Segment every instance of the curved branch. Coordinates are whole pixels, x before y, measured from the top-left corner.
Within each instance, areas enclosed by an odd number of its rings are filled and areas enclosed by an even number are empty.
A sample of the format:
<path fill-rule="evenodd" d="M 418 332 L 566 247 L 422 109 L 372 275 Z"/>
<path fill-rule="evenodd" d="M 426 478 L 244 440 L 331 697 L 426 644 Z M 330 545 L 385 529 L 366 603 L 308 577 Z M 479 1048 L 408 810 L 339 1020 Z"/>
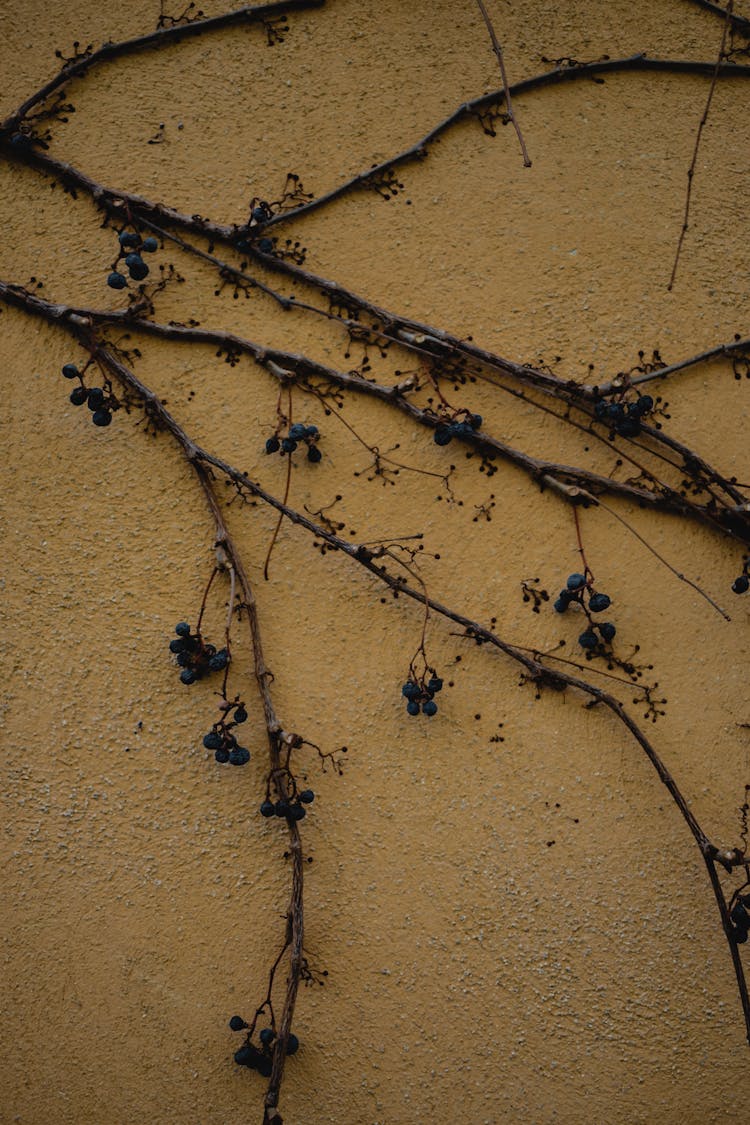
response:
<path fill-rule="evenodd" d="M 71 79 L 81 76 L 100 63 L 148 48 L 159 48 L 170 42 L 180 42 L 184 39 L 197 36 L 206 32 L 241 23 L 252 23 L 293 10 L 322 7 L 326 0 L 275 0 L 268 3 L 245 6 L 216 16 L 199 19 L 170 27 L 160 28 L 153 32 L 116 42 L 108 42 L 96 50 L 66 63 L 59 73 L 28 98 L 0 124 L 0 132 L 11 132 L 16 131 L 32 108 L 43 102 L 55 91 Z"/>
<path fill-rule="evenodd" d="M 110 324 L 177 342 L 218 345 L 248 354 L 282 384 L 292 382 L 304 387 L 309 378 L 318 378 L 343 389 L 371 397 L 401 412 L 418 424 L 434 430 L 441 422 L 438 416 L 413 404 L 404 395 L 410 389 L 402 384 L 387 386 L 353 373 L 340 371 L 301 355 L 262 345 L 225 331 L 160 323 L 134 316 L 128 310 L 110 311 L 50 303 L 34 294 L 0 281 L 0 297 L 10 303 L 38 312 L 50 320 Z M 608 493 L 625 498 L 643 507 L 691 517 L 725 533 L 727 528 L 715 504 L 697 505 L 661 481 L 659 493 L 596 473 L 578 466 L 565 465 L 535 457 L 508 445 L 488 433 L 474 431 L 456 436 L 456 440 L 489 457 L 499 457 L 517 466 L 543 488 L 548 487 L 568 503 L 597 506 L 599 494 Z M 673 447 L 702 466 L 704 462 L 679 442 L 669 439 Z M 732 511 L 731 522 L 740 526 L 743 519 Z"/>

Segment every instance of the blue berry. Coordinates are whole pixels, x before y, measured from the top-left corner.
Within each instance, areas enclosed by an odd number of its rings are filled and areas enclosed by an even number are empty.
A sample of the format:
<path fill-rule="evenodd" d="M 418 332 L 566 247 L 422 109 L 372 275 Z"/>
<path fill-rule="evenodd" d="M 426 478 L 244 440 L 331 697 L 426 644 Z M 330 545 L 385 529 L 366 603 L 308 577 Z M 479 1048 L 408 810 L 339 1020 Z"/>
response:
<path fill-rule="evenodd" d="M 79 378 L 79 372 L 77 367 L 73 364 L 66 364 L 61 368 L 63 376 L 67 379 Z"/>
<path fill-rule="evenodd" d="M 175 628 L 175 633 L 179 636 L 184 638 L 189 637 L 191 632 L 189 624 L 185 622 L 179 622 Z"/>
<path fill-rule="evenodd" d="M 157 251 L 158 247 L 158 243 L 156 238 L 149 236 L 143 242 L 141 248 L 142 251 L 150 253 Z"/>
<path fill-rule="evenodd" d="M 256 1049 L 246 1044 L 238 1050 L 234 1055 L 235 1062 L 239 1065 L 255 1069 L 258 1053 Z"/>
<path fill-rule="evenodd" d="M 93 412 L 103 406 L 105 397 L 104 392 L 101 387 L 93 387 L 88 390 L 87 399 L 87 404 L 90 410 Z"/>
<path fill-rule="evenodd" d="M 125 263 L 128 269 L 130 276 L 133 280 L 141 281 L 149 274 L 149 268 L 138 253 L 130 253 L 125 259 Z"/>
<path fill-rule="evenodd" d="M 281 442 L 281 449 L 286 453 L 290 453 L 294 452 L 297 448 L 297 441 L 289 437 L 285 437 Z"/>
<path fill-rule="evenodd" d="M 105 409 L 97 409 L 92 415 L 92 421 L 94 425 L 101 427 L 106 427 L 112 422 L 112 416 L 109 410 Z"/>
<path fill-rule="evenodd" d="M 274 807 L 275 815 L 280 818 L 285 818 L 288 813 L 289 806 L 287 800 L 281 799 L 276 802 Z"/>
<path fill-rule="evenodd" d="M 203 739 L 203 745 L 206 749 L 213 750 L 219 750 L 223 745 L 223 740 L 217 731 L 213 730 L 205 735 Z"/>
<path fill-rule="evenodd" d="M 594 409 L 594 415 L 599 420 L 604 420 L 608 415 L 609 404 L 604 400 L 600 400 L 596 402 Z"/>
<path fill-rule="evenodd" d="M 267 800 L 260 805 L 260 814 L 265 818 L 269 818 L 275 815 L 275 806 L 271 801 Z"/>
<path fill-rule="evenodd" d="M 112 271 L 107 278 L 107 285 L 111 288 L 118 290 L 124 289 L 127 285 L 127 280 L 124 275 L 116 271 Z"/>
<path fill-rule="evenodd" d="M 124 248 L 138 246 L 140 242 L 140 238 L 138 234 L 133 232 L 123 231 L 118 236 L 120 246 Z"/>
<path fill-rule="evenodd" d="M 251 213 L 251 217 L 255 222 L 260 223 L 266 222 L 269 216 L 267 206 L 263 205 L 259 205 L 254 207 Z"/>
<path fill-rule="evenodd" d="M 191 657 L 189 653 L 183 650 L 176 653 L 176 661 L 178 666 L 182 668 L 190 667 L 191 663 Z"/>
<path fill-rule="evenodd" d="M 569 606 L 569 599 L 565 598 L 561 595 L 553 604 L 554 610 L 559 613 L 564 613 Z"/>
<path fill-rule="evenodd" d="M 185 646 L 185 641 L 181 638 L 173 638 L 169 644 L 169 651 L 174 654 L 184 652 Z"/>
<path fill-rule="evenodd" d="M 270 1077 L 272 1070 L 272 1062 L 271 1058 L 261 1054 L 258 1054 L 256 1059 L 255 1066 L 258 1072 L 264 1077 Z"/>
<path fill-rule="evenodd" d="M 402 695 L 409 700 L 414 699 L 420 694 L 420 688 L 418 684 L 413 681 L 409 680 L 402 687 Z"/>
<path fill-rule="evenodd" d="M 472 429 L 476 431 L 480 429 L 484 420 L 480 414 L 471 414 L 469 419 L 469 423 Z"/>
<path fill-rule="evenodd" d="M 82 405 L 87 401 L 88 393 L 87 389 L 83 387 L 77 387 L 70 394 L 69 399 L 72 404 L 77 406 Z"/>
<path fill-rule="evenodd" d="M 210 671 L 221 671 L 226 667 L 229 661 L 229 656 L 226 649 L 222 649 L 212 654 L 208 662 Z"/>
<path fill-rule="evenodd" d="M 258 249 L 263 253 L 269 254 L 273 251 L 274 245 L 272 239 L 268 238 L 261 238 L 258 242 Z"/>
<path fill-rule="evenodd" d="M 228 760 L 230 764 L 237 766 L 242 766 L 247 764 L 250 760 L 250 754 L 248 750 L 242 747 L 236 746 L 228 755 Z"/>
<path fill-rule="evenodd" d="M 608 595 L 601 593 L 596 593 L 591 596 L 589 603 L 589 610 L 596 613 L 606 610 L 611 604 L 611 600 Z"/>
<path fill-rule="evenodd" d="M 245 1029 L 249 1026 L 240 1016 L 236 1015 L 230 1018 L 229 1025 L 230 1029 L 235 1032 Z"/>
<path fill-rule="evenodd" d="M 750 587 L 750 580 L 747 575 L 743 574 L 736 578 L 732 585 L 732 589 L 735 594 L 744 594 Z"/>
<path fill-rule="evenodd" d="M 248 713 L 246 709 L 243 705 L 239 705 L 236 709 L 233 716 L 234 722 L 239 724 L 245 722 L 248 717 Z"/>
<path fill-rule="evenodd" d="M 215 760 L 218 764 L 227 764 L 231 759 L 230 753 L 225 747 L 221 747 L 216 749 L 214 754 Z"/>
<path fill-rule="evenodd" d="M 429 681 L 427 685 L 428 690 L 435 694 L 441 690 L 443 686 L 443 680 L 439 677 L 432 677 Z"/>
<path fill-rule="evenodd" d="M 296 441 L 302 440 L 306 435 L 306 426 L 302 424 L 298 423 L 291 426 L 289 432 L 289 437 Z"/>
<path fill-rule="evenodd" d="M 597 637 L 593 630 L 588 629 L 581 634 L 578 639 L 580 646 L 589 650 L 595 648 L 597 644 Z"/>
<path fill-rule="evenodd" d="M 409 715 L 414 716 L 419 715 L 420 711 L 420 707 L 419 703 L 415 700 L 410 700 L 407 704 L 406 710 Z"/>
<path fill-rule="evenodd" d="M 318 427 L 314 425 L 309 425 L 306 427 L 305 434 L 306 437 L 316 437 L 319 433 Z"/>
<path fill-rule="evenodd" d="M 451 442 L 453 434 L 450 427 L 442 424 L 437 426 L 434 432 L 434 442 L 440 446 L 445 446 Z"/>
<path fill-rule="evenodd" d="M 616 634 L 616 629 L 614 624 L 607 622 L 599 625 L 599 631 L 602 637 L 605 642 L 611 642 Z"/>
<path fill-rule="evenodd" d="M 434 716 L 437 712 L 438 708 L 436 703 L 432 700 L 428 700 L 422 704 L 422 713 L 428 716 Z"/>
<path fill-rule="evenodd" d="M 730 915 L 733 922 L 738 926 L 747 928 L 750 924 L 750 915 L 741 901 L 737 901 L 733 908 Z"/>
<path fill-rule="evenodd" d="M 302 819 L 306 816 L 306 808 L 299 804 L 292 804 L 288 806 L 287 817 L 290 821 L 298 821 Z"/>
<path fill-rule="evenodd" d="M 654 401 L 651 395 L 646 394 L 641 396 L 640 396 L 636 404 L 640 413 L 645 414 L 649 413 L 654 408 Z"/>
<path fill-rule="evenodd" d="M 280 447 L 280 443 L 278 438 L 274 436 L 266 440 L 265 449 L 267 454 L 271 454 L 277 452 Z"/>
<path fill-rule="evenodd" d="M 259 1037 L 260 1042 L 266 1045 L 270 1045 L 276 1037 L 276 1033 L 270 1028 L 265 1028 L 261 1030 Z"/>
<path fill-rule="evenodd" d="M 322 454 L 319 448 L 312 444 L 308 449 L 307 456 L 308 461 L 312 463 L 319 463 L 322 459 Z"/>
<path fill-rule="evenodd" d="M 302 803 L 307 804 L 311 804 L 314 800 L 314 791 L 307 789 L 299 792 L 299 799 Z"/>
<path fill-rule="evenodd" d="M 297 1036 L 292 1033 L 290 1033 L 288 1038 L 286 1051 L 287 1055 L 292 1055 L 296 1053 L 299 1048 L 299 1040 Z"/>
<path fill-rule="evenodd" d="M 584 575 L 576 572 L 569 576 L 566 583 L 567 590 L 573 592 L 578 590 L 585 586 L 586 580 Z"/>
<path fill-rule="evenodd" d="M 181 672 L 180 677 L 181 682 L 186 685 L 190 685 L 196 681 L 197 677 L 195 671 L 189 668 L 186 668 Z"/>

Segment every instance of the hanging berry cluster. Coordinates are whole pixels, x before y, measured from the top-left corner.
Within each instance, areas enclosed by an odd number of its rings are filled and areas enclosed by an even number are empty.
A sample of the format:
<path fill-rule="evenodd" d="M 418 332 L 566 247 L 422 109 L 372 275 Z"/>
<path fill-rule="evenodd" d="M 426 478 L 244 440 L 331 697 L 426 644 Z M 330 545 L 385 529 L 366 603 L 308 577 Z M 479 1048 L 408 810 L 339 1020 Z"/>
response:
<path fill-rule="evenodd" d="M 615 401 L 609 401 L 601 400 L 596 403 L 594 413 L 597 420 L 609 423 L 612 432 L 624 437 L 637 437 L 641 432 L 641 423 L 644 417 L 651 413 L 654 408 L 654 398 L 648 394 L 640 395 L 637 400 L 627 402 L 622 399 Z"/>
<path fill-rule="evenodd" d="M 307 459 L 312 463 L 317 463 L 321 461 L 322 455 L 317 443 L 320 437 L 318 429 L 315 425 L 308 425 L 296 423 L 290 427 L 286 436 L 280 436 L 280 432 L 276 433 L 266 441 L 265 450 L 268 455 L 279 452 L 281 456 L 295 452 L 300 443 L 307 445 Z"/>
<path fill-rule="evenodd" d="M 443 688 L 443 680 L 435 674 L 431 668 L 432 674 L 427 682 L 424 677 L 418 678 L 412 674 L 402 687 L 402 695 L 406 700 L 406 710 L 409 715 L 415 716 L 421 713 L 430 717 L 434 716 L 439 709 L 434 701 L 434 696 Z"/>
<path fill-rule="evenodd" d="M 144 239 L 137 232 L 129 231 L 123 231 L 118 234 L 119 248 L 119 254 L 107 279 L 108 287 L 118 290 L 126 288 L 128 283 L 126 276 L 117 267 L 121 258 L 124 258 L 124 264 L 131 279 L 135 281 L 142 281 L 149 275 L 149 267 L 141 256 L 143 252 L 152 253 L 158 250 L 158 243 L 155 237 L 149 236 Z"/>
<path fill-rule="evenodd" d="M 112 422 L 112 412 L 119 408 L 119 402 L 112 393 L 110 389 L 106 390 L 97 386 L 86 388 L 83 375 L 75 364 L 69 363 L 62 367 L 62 375 L 68 379 L 78 379 L 80 385 L 71 392 L 69 399 L 73 405 L 80 406 L 85 403 L 90 411 L 93 424 L 100 427 L 107 427 Z"/>
<path fill-rule="evenodd" d="M 277 817 L 285 819 L 291 822 L 298 821 L 305 817 L 307 811 L 306 806 L 314 802 L 314 792 L 310 789 L 300 790 L 288 799 L 280 799 L 275 802 L 270 801 L 270 792 L 261 805 L 259 810 L 261 815 L 265 818 Z"/>
<path fill-rule="evenodd" d="M 609 644 L 616 634 L 615 624 L 608 622 L 593 622 L 591 614 L 604 612 L 611 604 L 611 599 L 607 594 L 595 591 L 590 577 L 580 573 L 573 573 L 568 578 L 565 586 L 554 603 L 555 612 L 564 613 L 572 604 L 577 604 L 587 616 L 589 624 L 586 630 L 579 635 L 578 642 L 587 651 L 587 655 L 591 654 L 599 643 L 598 631 L 604 643 Z"/>
<path fill-rule="evenodd" d="M 180 622 L 175 628 L 176 638 L 169 643 L 170 652 L 176 655 L 177 664 L 182 670 L 179 678 L 183 684 L 189 685 L 204 677 L 212 672 L 225 670 L 229 662 L 229 653 L 227 648 L 217 649 L 213 645 L 205 643 L 200 632 L 192 633 L 188 623 Z"/>
<path fill-rule="evenodd" d="M 481 428 L 483 420 L 482 416 L 465 411 L 459 411 L 450 421 L 445 420 L 438 424 L 434 432 L 434 442 L 440 446 L 446 446 L 454 437 L 469 436 Z"/>
<path fill-rule="evenodd" d="M 234 1055 L 234 1059 L 237 1064 L 259 1072 L 264 1077 L 269 1077 L 272 1069 L 273 1051 L 277 1033 L 270 1027 L 264 1027 L 259 1034 L 259 1047 L 252 1042 L 252 1028 L 244 1044 Z M 229 1028 L 236 1033 L 250 1027 L 242 1017 L 235 1015 L 229 1020 Z M 295 1055 L 299 1048 L 299 1038 L 291 1032 L 287 1039 L 286 1056 Z"/>
<path fill-rule="evenodd" d="M 220 706 L 222 711 L 222 717 L 203 738 L 203 744 L 206 749 L 213 750 L 216 762 L 220 764 L 228 763 L 237 766 L 246 765 L 250 760 L 250 754 L 248 750 L 238 744 L 236 736 L 233 732 L 233 728 L 247 720 L 248 714 L 244 703 L 240 701 L 231 702 L 224 700 Z M 216 660 L 218 653 L 212 659 Z"/>

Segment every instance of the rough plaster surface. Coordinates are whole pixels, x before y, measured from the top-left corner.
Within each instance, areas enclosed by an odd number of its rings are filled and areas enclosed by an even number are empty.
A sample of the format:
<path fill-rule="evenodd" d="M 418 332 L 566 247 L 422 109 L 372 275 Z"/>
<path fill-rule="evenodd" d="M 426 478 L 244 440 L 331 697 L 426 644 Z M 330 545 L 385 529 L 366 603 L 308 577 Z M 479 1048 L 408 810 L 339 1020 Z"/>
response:
<path fill-rule="evenodd" d="M 421 629 L 419 607 L 392 600 L 342 557 L 317 552 L 302 532 L 283 529 L 267 584 L 260 573 L 274 517 L 236 504 L 228 513 L 255 582 L 277 705 L 286 725 L 325 747 L 350 746 L 344 777 L 307 771 L 319 798 L 304 826 L 308 952 L 328 984 L 301 991 L 295 1023 L 303 1047 L 287 1068 L 282 1107 L 293 1125 L 435 1123 L 706 1123 L 741 1119 L 747 1104 L 747 1051 L 731 966 L 698 852 L 647 762 L 611 718 L 554 695 L 536 702 L 510 663 L 430 622 L 429 654 L 450 684 L 434 721 L 406 719 L 398 692 Z M 252 704 L 247 731 L 254 759 L 244 771 L 217 768 L 199 741 L 213 719 L 211 687 L 182 688 L 165 649 L 176 620 L 194 620 L 211 560 L 211 526 L 189 470 L 165 438 L 145 435 L 135 412 L 99 433 L 67 402 L 60 364 L 81 357 L 62 332 L 2 309 L 3 904 L 1 1121 L 51 1125 L 230 1124 L 260 1120 L 262 1080 L 233 1066 L 229 1015 L 253 1011 L 282 933 L 288 880 L 282 831 L 256 815 L 264 784 L 263 732 L 246 650 L 239 649 L 233 682 Z M 536 93 L 516 102 L 534 167 L 524 170 L 510 128 L 489 139 L 474 122 L 451 130 L 424 163 L 403 169 L 404 194 L 389 204 L 360 191 L 287 230 L 308 246 L 310 267 L 388 306 L 466 335 L 517 361 L 556 363 L 566 377 L 610 377 L 656 346 L 670 362 L 747 331 L 747 84 L 720 84 L 698 161 L 692 222 L 675 291 L 666 292 L 694 136 L 708 87 L 704 78 L 628 74 Z M 232 29 L 102 66 L 70 89 L 77 113 L 54 133 L 51 151 L 100 179 L 227 222 L 244 220 L 249 196 L 274 197 L 291 169 L 316 193 L 410 143 L 461 102 L 500 84 L 475 4 L 337 1 L 291 18 L 287 42 L 269 50 L 259 29 Z M 571 513 L 509 466 L 488 479 L 453 446 L 446 452 L 374 404 L 352 400 L 343 413 L 351 426 L 407 463 L 439 473 L 453 460 L 457 503 L 436 500 L 437 478 L 402 472 L 395 487 L 366 479 L 367 451 L 315 402 L 297 408 L 322 429 L 323 464 L 293 473 L 292 502 L 315 511 L 343 495 L 333 514 L 357 540 L 425 532 L 424 575 L 434 595 L 531 647 L 575 646 L 576 623 L 522 604 L 519 582 L 534 576 L 552 593 L 578 561 Z M 730 624 L 665 570 L 617 521 L 595 512 L 582 517 L 589 562 L 611 596 L 623 652 L 637 642 L 669 702 L 652 735 L 712 838 L 737 843 L 743 786 L 750 778 L 746 684 L 748 606 L 728 592 L 742 554 L 700 528 L 615 505 L 653 546 L 731 609 Z M 540 56 L 662 55 L 715 58 L 721 22 L 686 1 L 504 5 L 490 4 L 513 80 L 541 70 Z M 41 279 L 49 299 L 123 306 L 104 283 L 115 241 L 85 197 L 75 202 L 28 169 L 1 164 L 3 279 Z M 211 350 L 142 340 L 137 369 L 197 438 L 281 493 L 282 465 L 260 453 L 273 424 L 276 388 L 247 358 L 231 368 Z M 54 48 L 121 38 L 155 26 L 156 4 L 4 3 L 2 113 L 55 72 Z M 211 270 L 174 250 L 160 252 L 186 279 L 159 298 L 159 319 L 194 319 L 346 367 L 340 335 L 262 298 L 215 297 Z M 747 481 L 748 387 L 719 362 L 697 368 L 667 386 L 671 430 Z M 576 462 L 586 441 L 528 406 L 475 384 L 461 399 L 511 444 Z M 384 379 L 414 361 L 394 354 L 375 366 Z M 220 628 L 226 591 L 216 591 L 208 616 Z M 592 448 L 590 464 L 609 473 L 614 458 Z M 477 512 L 493 496 L 490 523 Z"/>

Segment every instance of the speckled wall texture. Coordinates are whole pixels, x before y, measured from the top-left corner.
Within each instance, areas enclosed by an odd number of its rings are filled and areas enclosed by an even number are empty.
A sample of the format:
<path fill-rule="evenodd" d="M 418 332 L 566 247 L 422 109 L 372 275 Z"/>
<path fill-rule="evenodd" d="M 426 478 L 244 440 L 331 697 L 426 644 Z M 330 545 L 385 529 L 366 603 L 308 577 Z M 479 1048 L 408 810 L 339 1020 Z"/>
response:
<path fill-rule="evenodd" d="M 320 552 L 306 530 L 283 524 L 264 582 L 263 563 L 277 517 L 264 504 L 225 507 L 255 589 L 276 706 L 285 726 L 327 750 L 349 746 L 341 777 L 305 749 L 299 761 L 317 798 L 303 824 L 307 957 L 327 983 L 301 988 L 293 1025 L 302 1047 L 287 1065 L 280 1107 L 287 1125 L 432 1123 L 686 1125 L 745 1119 L 750 1058 L 729 950 L 698 847 L 642 750 L 613 715 L 572 691 L 535 693 L 503 653 L 465 640 L 461 627 L 431 614 L 426 651 L 445 683 L 435 718 L 407 716 L 400 691 L 422 631 L 421 606 L 389 592 L 341 552 Z M 213 525 L 192 471 L 167 434 L 149 434 L 136 405 L 99 430 L 70 402 L 60 366 L 86 357 L 65 330 L 0 303 L 2 478 L 2 988 L 0 1121 L 39 1125 L 235 1125 L 262 1120 L 263 1077 L 234 1065 L 230 1015 L 252 1016 L 283 936 L 290 877 L 283 823 L 258 816 L 269 762 L 249 645 L 238 632 L 230 682 L 251 712 L 242 737 L 253 757 L 243 769 L 217 765 L 200 740 L 217 716 L 213 680 L 183 688 L 167 646 L 178 620 L 194 623 L 213 560 Z M 444 132 L 424 160 L 401 166 L 396 199 L 357 189 L 278 230 L 307 247 L 306 268 L 388 308 L 567 379 L 601 383 L 658 352 L 671 364 L 748 332 L 747 239 L 750 81 L 719 80 L 697 160 L 691 216 L 675 288 L 667 290 L 696 133 L 711 75 L 621 70 L 518 95 L 514 103 L 533 165 L 524 169 L 512 126 L 489 136 L 474 117 Z M 263 28 L 243 24 L 102 63 L 66 90 L 76 112 L 50 126 L 49 153 L 103 183 L 227 224 L 246 222 L 250 198 L 276 200 L 290 171 L 316 196 L 412 144 L 464 101 L 500 87 L 499 69 L 475 0 L 330 0 L 322 8 L 290 13 L 284 41 L 269 47 Z M 324 402 L 295 390 L 295 418 L 320 427 L 320 465 L 296 458 L 289 504 L 330 521 L 354 544 L 424 534 L 418 572 L 434 598 L 532 651 L 556 650 L 596 680 L 577 643 L 581 617 L 522 600 L 522 581 L 552 594 L 580 564 L 571 505 L 512 464 L 497 460 L 489 475 L 458 441 L 443 449 L 404 414 L 361 394 Z M 712 841 L 724 847 L 741 845 L 740 808 L 750 776 L 747 671 L 749 602 L 729 590 L 743 563 L 743 544 L 698 523 L 614 497 L 580 515 L 588 563 L 612 602 L 616 653 L 641 665 L 666 713 L 651 724 L 639 689 L 603 678 L 647 731 Z M 690 0 L 528 0 L 523 5 L 487 0 L 512 82 L 550 69 L 550 60 L 632 56 L 716 60 L 723 20 Z M 108 339 L 141 352 L 133 367 L 198 442 L 283 496 L 286 462 L 263 451 L 275 425 L 278 383 L 246 355 L 230 365 L 213 344 L 185 345 L 108 328 Z M 47 301 L 124 310 L 131 294 L 106 287 L 117 239 L 85 191 L 73 196 L 20 160 L 0 159 L 0 280 L 33 287 Z M 156 296 L 153 319 L 222 329 L 350 371 L 363 355 L 334 322 L 218 283 L 214 266 L 167 242 L 151 257 L 152 275 L 171 263 L 183 278 Z M 0 4 L 3 118 L 57 71 L 56 51 L 139 35 L 157 26 L 158 1 L 6 0 Z M 695 365 L 649 389 L 669 401 L 662 429 L 746 483 L 749 386 L 726 359 Z M 480 379 L 444 392 L 454 404 L 483 414 L 483 429 L 518 450 L 621 479 L 638 477 L 642 453 L 620 436 L 610 446 L 525 401 Z M 390 384 L 427 365 L 395 344 L 364 373 Z M 327 309 L 316 287 L 255 270 L 278 290 Z M 206 634 L 221 636 L 228 588 L 217 582 L 207 602 Z M 375 480 L 362 438 L 408 468 Z M 649 546 L 726 609 L 731 622 L 657 560 Z M 221 0 L 200 0 L 207 16 L 222 12 Z"/>

